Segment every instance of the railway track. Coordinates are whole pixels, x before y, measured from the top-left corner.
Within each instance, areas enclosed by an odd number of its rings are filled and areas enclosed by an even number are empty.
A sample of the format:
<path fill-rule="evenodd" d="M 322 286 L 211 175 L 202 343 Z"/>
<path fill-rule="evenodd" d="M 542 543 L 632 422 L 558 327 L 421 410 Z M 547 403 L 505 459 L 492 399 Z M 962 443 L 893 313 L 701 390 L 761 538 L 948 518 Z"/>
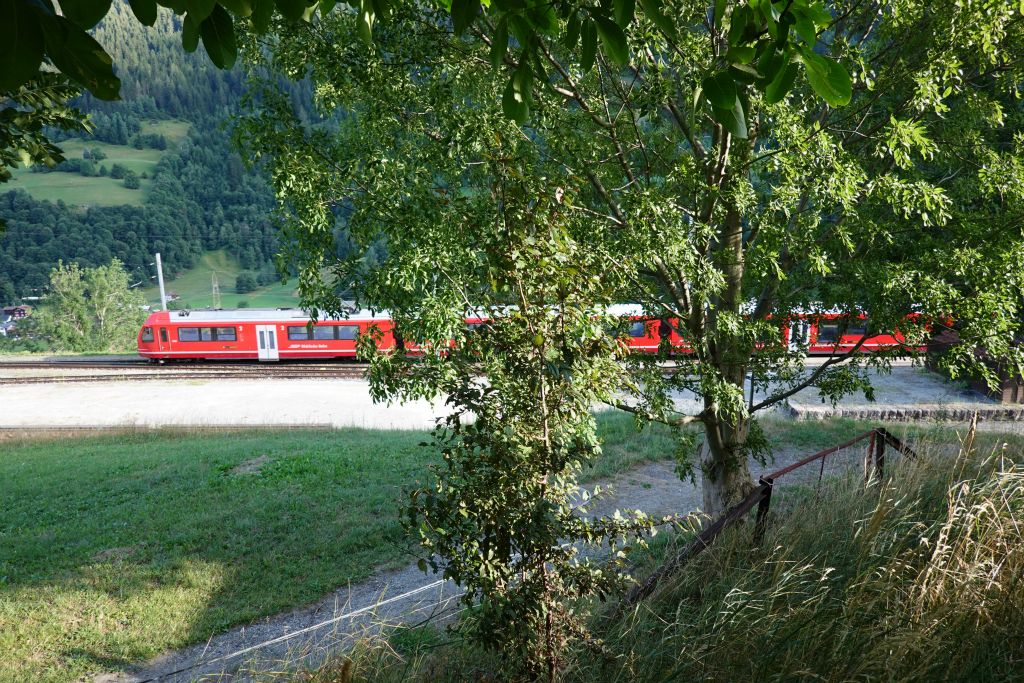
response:
<path fill-rule="evenodd" d="M 365 364 L 347 363 L 288 363 L 279 365 L 230 363 L 178 364 L 156 365 L 141 361 L 105 361 L 55 361 L 0 362 L 0 372 L 7 370 L 37 370 L 54 371 L 71 370 L 108 371 L 85 374 L 58 374 L 0 377 L 0 385 L 16 385 L 58 383 L 88 383 L 118 381 L 246 379 L 358 379 L 363 377 L 366 368 Z"/>

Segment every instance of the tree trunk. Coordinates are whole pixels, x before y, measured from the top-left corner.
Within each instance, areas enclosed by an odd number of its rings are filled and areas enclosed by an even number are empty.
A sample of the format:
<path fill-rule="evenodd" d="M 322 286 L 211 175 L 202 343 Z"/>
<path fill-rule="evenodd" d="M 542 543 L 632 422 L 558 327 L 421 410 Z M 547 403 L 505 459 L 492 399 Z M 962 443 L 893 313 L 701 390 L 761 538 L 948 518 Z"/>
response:
<path fill-rule="evenodd" d="M 703 476 L 704 512 L 716 518 L 745 497 L 754 487 L 748 465 L 746 443 L 749 430 L 749 416 L 743 411 L 739 414 L 723 414 L 714 396 L 705 396 L 705 427 L 707 447 L 702 454 L 700 466 Z M 735 203 L 737 184 L 745 180 L 744 170 L 751 151 L 751 140 L 733 139 L 724 131 L 722 168 L 725 173 L 722 182 L 724 216 L 713 244 L 714 260 L 723 277 L 725 286 L 718 300 L 711 306 L 707 329 L 715 330 L 719 311 L 742 316 L 743 286 L 745 264 L 744 229 L 741 212 Z M 730 332 L 718 331 L 711 336 L 709 361 L 722 380 L 736 389 L 743 396 L 746 371 L 753 349 L 749 341 Z M 740 169 L 739 175 L 734 175 L 733 168 Z"/>
<path fill-rule="evenodd" d="M 701 466 L 702 477 L 703 511 L 713 519 L 718 517 L 745 497 L 754 487 L 744 447 L 749 426 L 749 418 L 743 418 L 736 424 L 730 424 L 723 420 L 710 419 L 706 423 L 706 448 L 702 449 Z"/>

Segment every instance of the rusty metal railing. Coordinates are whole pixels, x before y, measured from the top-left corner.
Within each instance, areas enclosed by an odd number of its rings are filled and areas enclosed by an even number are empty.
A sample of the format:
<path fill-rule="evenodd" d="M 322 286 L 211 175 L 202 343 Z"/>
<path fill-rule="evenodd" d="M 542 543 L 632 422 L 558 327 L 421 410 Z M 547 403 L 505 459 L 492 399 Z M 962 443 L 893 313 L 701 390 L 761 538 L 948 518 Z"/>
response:
<path fill-rule="evenodd" d="M 823 476 L 825 460 L 828 456 L 851 447 L 865 440 L 870 440 L 864 460 L 864 478 L 867 482 L 873 475 L 880 479 L 884 476 L 885 450 L 888 445 L 908 458 L 917 458 L 916 453 L 884 428 L 878 427 L 858 435 L 845 443 L 825 449 L 760 478 L 757 487 L 742 500 L 708 525 L 671 560 L 659 568 L 643 583 L 633 587 L 626 596 L 620 608 L 630 607 L 650 595 L 662 579 L 676 572 L 706 548 L 726 529 L 740 521 L 757 505 L 757 512 L 754 530 L 754 543 L 759 544 L 763 538 L 767 523 L 775 481 L 786 474 L 820 460 L 821 464 L 818 480 L 819 485 Z"/>

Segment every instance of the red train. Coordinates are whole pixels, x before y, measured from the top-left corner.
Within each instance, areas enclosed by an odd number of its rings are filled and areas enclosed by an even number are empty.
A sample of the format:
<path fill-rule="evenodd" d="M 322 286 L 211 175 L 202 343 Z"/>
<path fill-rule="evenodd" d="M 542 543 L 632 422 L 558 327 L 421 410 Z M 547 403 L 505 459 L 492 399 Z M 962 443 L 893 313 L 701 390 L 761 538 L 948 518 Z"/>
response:
<path fill-rule="evenodd" d="M 345 319 L 320 320 L 310 328 L 308 315 L 300 309 L 240 309 L 232 310 L 163 311 L 150 314 L 137 337 L 139 355 L 155 360 L 260 360 L 350 358 L 356 357 L 356 339 L 373 325 L 378 329 L 380 349 L 389 350 L 401 345 L 407 352 L 417 352 L 417 347 L 401 340 L 396 333 L 390 317 L 365 311 L 355 312 Z M 849 351 L 867 334 L 868 322 L 866 317 L 851 318 L 838 314 L 795 315 L 789 324 L 780 326 L 780 342 L 793 346 L 806 346 L 810 354 L 831 355 Z M 610 314 L 630 320 L 624 341 L 636 351 L 652 353 L 658 350 L 663 334 L 667 334 L 673 350 L 680 353 L 689 351 L 686 342 L 677 334 L 675 322 L 646 318 L 639 306 L 612 306 Z M 859 348 L 865 352 L 905 346 L 905 337 L 897 331 L 868 337 Z M 483 318 L 466 318 L 468 327 L 486 322 Z"/>

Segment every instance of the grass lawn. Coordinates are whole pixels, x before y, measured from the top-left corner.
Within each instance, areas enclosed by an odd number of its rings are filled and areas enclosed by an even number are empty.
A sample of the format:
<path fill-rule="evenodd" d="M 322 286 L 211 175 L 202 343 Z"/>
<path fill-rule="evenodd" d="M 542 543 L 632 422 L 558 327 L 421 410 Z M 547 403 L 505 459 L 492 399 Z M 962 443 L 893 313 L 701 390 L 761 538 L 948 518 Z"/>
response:
<path fill-rule="evenodd" d="M 350 581 L 359 581 L 380 566 L 404 566 L 412 561 L 397 516 L 404 489 L 427 476 L 426 465 L 436 457 L 420 445 L 424 433 L 349 429 L 336 431 L 184 432 L 133 433 L 73 439 L 0 443 L 0 681 L 72 681 L 102 670 L 114 670 L 152 657 L 164 650 L 198 642 L 228 627 L 309 602 Z M 586 474 L 591 478 L 608 476 L 644 460 L 669 458 L 673 446 L 665 431 L 636 432 L 628 415 L 605 415 L 600 418 L 607 454 Z"/>
<path fill-rule="evenodd" d="M 237 308 L 240 301 L 245 301 L 253 308 L 298 307 L 299 300 L 295 292 L 295 280 L 283 285 L 278 282 L 258 288 L 252 292 L 240 295 L 234 291 L 237 275 L 244 270 L 234 258 L 222 250 L 205 253 L 197 266 L 182 273 L 177 278 L 165 280 L 165 287 L 168 293 L 175 293 L 192 308 L 204 308 L 212 306 L 212 275 L 216 273 L 221 294 L 221 308 Z M 151 287 L 143 291 L 150 304 L 159 305 L 159 287 Z"/>
<path fill-rule="evenodd" d="M 13 169 L 13 177 L 6 189 L 24 189 L 36 199 L 56 202 L 61 200 L 70 205 L 114 206 L 119 205 L 143 205 L 151 180 L 142 178 L 140 190 L 132 190 L 125 188 L 122 181 L 108 177 L 85 177 L 75 173 L 54 172 L 50 173 L 33 173 L 27 168 Z M 72 138 L 59 143 L 67 159 L 82 158 L 83 149 L 99 148 L 106 154 L 106 158 L 96 164 L 112 168 L 113 164 L 118 163 L 140 175 L 144 172 L 151 176 L 164 151 L 149 149 L 138 150 L 129 145 L 113 145 L 102 142 Z M 172 149 L 187 135 L 189 124 L 181 121 L 145 121 L 140 132 L 164 134 L 169 144 L 168 149 Z"/>

